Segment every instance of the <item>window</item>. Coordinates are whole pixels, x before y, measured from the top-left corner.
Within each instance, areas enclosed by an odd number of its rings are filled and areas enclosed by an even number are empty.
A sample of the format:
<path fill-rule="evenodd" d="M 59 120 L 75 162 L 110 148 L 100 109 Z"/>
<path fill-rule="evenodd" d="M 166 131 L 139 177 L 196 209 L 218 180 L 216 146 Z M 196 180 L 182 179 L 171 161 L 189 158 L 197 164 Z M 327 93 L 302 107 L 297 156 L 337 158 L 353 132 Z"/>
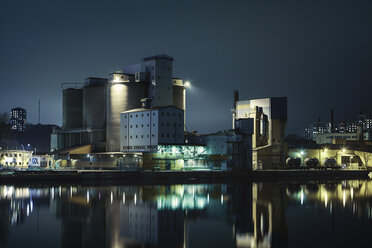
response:
<path fill-rule="evenodd" d="M 147 116 L 149 116 L 149 113 L 147 113 Z"/>
<path fill-rule="evenodd" d="M 153 127 L 155 127 L 155 124 L 153 124 Z"/>
<path fill-rule="evenodd" d="M 145 114 L 141 114 L 142 118 L 144 115 Z"/>
<path fill-rule="evenodd" d="M 143 127 L 143 124 L 140 126 Z"/>
<path fill-rule="evenodd" d="M 132 139 L 132 136 L 130 136 L 130 139 Z"/>
<path fill-rule="evenodd" d="M 136 125 L 136 128 L 138 128 L 138 125 Z"/>
<path fill-rule="evenodd" d="M 155 113 L 153 113 L 153 116 L 155 116 Z"/>
<path fill-rule="evenodd" d="M 130 125 L 130 128 L 132 128 L 132 125 Z"/>
<path fill-rule="evenodd" d="M 164 123 L 161 123 L 161 126 L 164 126 Z"/>
<path fill-rule="evenodd" d="M 136 117 L 138 117 L 138 114 L 136 114 Z"/>
<path fill-rule="evenodd" d="M 137 134 L 136 136 L 136 140 L 138 138 Z"/>
<path fill-rule="evenodd" d="M 147 124 L 147 127 L 149 127 L 149 124 Z"/>
<path fill-rule="evenodd" d="M 126 139 L 127 139 L 127 136 L 123 137 Z"/>
<path fill-rule="evenodd" d="M 141 138 L 143 138 L 143 135 L 141 135 Z"/>
<path fill-rule="evenodd" d="M 168 117 L 170 114 L 169 112 L 166 113 Z"/>
<path fill-rule="evenodd" d="M 164 112 L 161 112 L 161 115 L 164 116 Z"/>
<path fill-rule="evenodd" d="M 125 125 L 125 128 L 127 128 L 127 125 Z"/>
<path fill-rule="evenodd" d="M 168 126 L 166 127 L 169 127 L 169 123 L 165 124 Z"/>
<path fill-rule="evenodd" d="M 125 115 L 125 119 L 127 119 L 127 115 Z"/>
<path fill-rule="evenodd" d="M 147 138 L 149 138 L 149 135 L 147 135 Z"/>
<path fill-rule="evenodd" d="M 132 118 L 132 115 L 130 115 L 130 118 Z"/>
<path fill-rule="evenodd" d="M 171 135 L 167 134 L 167 138 L 171 137 L 169 136 Z"/>

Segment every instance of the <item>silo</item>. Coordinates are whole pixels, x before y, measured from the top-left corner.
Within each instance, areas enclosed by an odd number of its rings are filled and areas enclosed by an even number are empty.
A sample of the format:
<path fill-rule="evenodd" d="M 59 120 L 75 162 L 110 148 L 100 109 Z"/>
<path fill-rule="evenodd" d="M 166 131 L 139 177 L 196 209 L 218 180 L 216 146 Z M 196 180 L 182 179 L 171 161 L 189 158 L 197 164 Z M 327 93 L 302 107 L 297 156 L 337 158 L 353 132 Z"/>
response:
<path fill-rule="evenodd" d="M 106 107 L 105 109 L 106 89 L 107 79 L 101 78 L 87 78 L 85 85 L 83 88 L 83 128 L 100 129 L 104 129 L 106 121 Z"/>
<path fill-rule="evenodd" d="M 106 152 L 120 152 L 120 113 L 128 110 L 141 107 L 141 98 L 146 98 L 148 89 L 148 83 L 142 82 L 125 82 L 113 83 L 109 82 L 107 85 L 107 91 L 106 98 L 107 96 L 106 113 Z"/>
<path fill-rule="evenodd" d="M 177 85 L 173 84 L 173 105 L 181 109 L 185 110 L 185 87 L 180 85 Z"/>
<path fill-rule="evenodd" d="M 63 90 L 63 120 L 62 124 L 63 130 L 67 130 L 76 129 L 82 128 L 82 89 L 73 88 L 70 88 Z"/>

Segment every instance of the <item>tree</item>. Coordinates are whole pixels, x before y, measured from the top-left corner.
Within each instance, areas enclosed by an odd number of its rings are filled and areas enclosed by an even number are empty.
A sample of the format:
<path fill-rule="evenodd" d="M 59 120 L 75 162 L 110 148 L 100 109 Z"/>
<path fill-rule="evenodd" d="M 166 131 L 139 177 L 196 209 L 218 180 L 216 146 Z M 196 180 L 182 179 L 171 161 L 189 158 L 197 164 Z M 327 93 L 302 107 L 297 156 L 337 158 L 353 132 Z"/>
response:
<path fill-rule="evenodd" d="M 4 140 L 5 139 L 9 138 L 10 133 L 9 116 L 7 112 L 2 112 L 4 113 L 0 113 L 0 142 Z"/>
<path fill-rule="evenodd" d="M 369 161 L 371 159 L 372 155 L 370 152 L 363 150 L 358 150 L 360 151 L 355 151 L 355 154 L 360 157 L 366 168 L 368 167 Z"/>

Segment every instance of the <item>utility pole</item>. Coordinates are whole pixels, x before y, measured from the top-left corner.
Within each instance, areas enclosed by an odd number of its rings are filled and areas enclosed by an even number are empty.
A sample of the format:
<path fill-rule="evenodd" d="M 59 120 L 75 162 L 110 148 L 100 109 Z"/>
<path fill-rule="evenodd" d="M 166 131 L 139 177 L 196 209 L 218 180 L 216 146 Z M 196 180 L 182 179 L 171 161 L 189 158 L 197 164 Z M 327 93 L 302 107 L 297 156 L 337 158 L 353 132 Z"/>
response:
<path fill-rule="evenodd" d="M 39 98 L 38 105 L 38 124 L 40 124 L 40 100 Z"/>

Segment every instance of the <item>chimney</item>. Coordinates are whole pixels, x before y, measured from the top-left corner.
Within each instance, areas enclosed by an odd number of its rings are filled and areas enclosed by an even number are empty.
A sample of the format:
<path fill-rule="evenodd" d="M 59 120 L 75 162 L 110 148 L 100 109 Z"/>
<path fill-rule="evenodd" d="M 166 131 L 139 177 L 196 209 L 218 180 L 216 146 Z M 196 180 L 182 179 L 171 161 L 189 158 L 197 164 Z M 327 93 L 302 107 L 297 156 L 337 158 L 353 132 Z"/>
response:
<path fill-rule="evenodd" d="M 335 132 L 334 131 L 334 109 L 331 109 L 331 133 Z"/>
<path fill-rule="evenodd" d="M 235 110 L 236 108 L 236 104 L 238 100 L 239 102 L 239 91 L 238 90 L 234 90 L 233 92 L 234 98 L 234 103 L 233 104 Z"/>

